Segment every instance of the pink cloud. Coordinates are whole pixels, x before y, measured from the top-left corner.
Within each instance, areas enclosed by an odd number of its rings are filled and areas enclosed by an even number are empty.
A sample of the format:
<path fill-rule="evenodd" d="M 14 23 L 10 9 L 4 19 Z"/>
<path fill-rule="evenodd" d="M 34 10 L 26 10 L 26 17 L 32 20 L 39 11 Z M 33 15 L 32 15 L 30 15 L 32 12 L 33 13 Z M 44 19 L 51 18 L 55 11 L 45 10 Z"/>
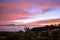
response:
<path fill-rule="evenodd" d="M 52 10 L 56 9 L 56 8 L 60 7 L 59 3 L 60 5 L 60 3 L 52 2 L 51 3 L 49 2 L 36 3 L 31 3 L 29 2 L 28 4 L 27 0 L 24 1 L 26 2 L 22 3 L 14 3 L 10 4 L 12 3 L 9 4 L 5 3 L 1 3 L 0 7 L 2 7 L 0 15 L 0 20 L 4 20 L 2 19 L 7 20 L 14 20 L 18 19 L 19 20 L 23 19 L 27 19 L 32 16 L 34 16 L 38 14 L 40 15 Z M 30 13 L 31 12 L 23 11 L 26 10 L 32 10 L 34 7 L 38 10 L 38 9 L 42 9 L 43 12 L 41 13 L 38 12 L 40 11 L 35 11 Z M 17 9 L 14 9 L 15 8 Z"/>

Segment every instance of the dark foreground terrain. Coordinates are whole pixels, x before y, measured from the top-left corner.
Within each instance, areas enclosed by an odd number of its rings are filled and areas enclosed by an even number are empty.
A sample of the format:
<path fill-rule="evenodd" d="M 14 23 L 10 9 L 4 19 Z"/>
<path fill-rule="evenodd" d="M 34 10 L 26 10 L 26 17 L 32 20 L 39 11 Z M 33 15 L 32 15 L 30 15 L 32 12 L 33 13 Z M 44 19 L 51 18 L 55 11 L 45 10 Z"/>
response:
<path fill-rule="evenodd" d="M 2 31 L 4 32 L 0 31 L 0 40 L 60 40 L 60 23 L 59 25 L 55 26 L 57 25 L 49 25 L 51 26 L 46 25 L 45 27 L 39 27 L 31 29 L 27 28 L 25 28 L 25 32 L 21 30 L 18 32 L 6 32 Z"/>

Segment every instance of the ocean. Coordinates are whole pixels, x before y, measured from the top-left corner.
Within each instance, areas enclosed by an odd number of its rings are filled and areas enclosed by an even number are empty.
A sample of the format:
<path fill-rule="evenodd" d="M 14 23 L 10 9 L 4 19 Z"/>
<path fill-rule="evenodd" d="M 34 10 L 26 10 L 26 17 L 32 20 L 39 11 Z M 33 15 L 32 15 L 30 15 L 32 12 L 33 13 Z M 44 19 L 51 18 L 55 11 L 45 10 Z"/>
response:
<path fill-rule="evenodd" d="M 24 30 L 25 26 L 0 26 L 0 31 L 17 31 L 21 30 L 26 31 Z M 41 27 L 39 26 L 26 26 L 29 27 L 31 29 L 35 27 Z"/>

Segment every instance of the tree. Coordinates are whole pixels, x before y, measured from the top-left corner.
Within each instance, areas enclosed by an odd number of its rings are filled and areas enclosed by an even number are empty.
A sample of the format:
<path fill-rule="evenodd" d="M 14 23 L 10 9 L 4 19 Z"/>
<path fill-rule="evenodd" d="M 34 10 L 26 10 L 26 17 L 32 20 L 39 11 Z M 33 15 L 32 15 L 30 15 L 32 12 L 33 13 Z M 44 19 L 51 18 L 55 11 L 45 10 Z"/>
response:
<path fill-rule="evenodd" d="M 56 39 L 60 38 L 60 29 L 53 29 L 49 32 L 50 34 L 50 36 L 52 40 L 58 40 Z"/>

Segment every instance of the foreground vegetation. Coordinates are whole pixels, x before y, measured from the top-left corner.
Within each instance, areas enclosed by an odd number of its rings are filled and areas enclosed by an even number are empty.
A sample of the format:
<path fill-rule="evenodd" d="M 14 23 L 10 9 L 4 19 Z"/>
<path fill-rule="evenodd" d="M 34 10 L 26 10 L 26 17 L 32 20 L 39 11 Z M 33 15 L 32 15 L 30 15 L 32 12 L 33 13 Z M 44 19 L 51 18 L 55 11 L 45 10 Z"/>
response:
<path fill-rule="evenodd" d="M 60 40 L 60 23 L 58 26 L 54 25 L 52 25 L 48 26 L 48 25 L 44 27 L 39 27 L 31 29 L 27 28 L 25 28 L 25 32 L 21 30 L 18 32 L 0 32 L 0 40 Z"/>

